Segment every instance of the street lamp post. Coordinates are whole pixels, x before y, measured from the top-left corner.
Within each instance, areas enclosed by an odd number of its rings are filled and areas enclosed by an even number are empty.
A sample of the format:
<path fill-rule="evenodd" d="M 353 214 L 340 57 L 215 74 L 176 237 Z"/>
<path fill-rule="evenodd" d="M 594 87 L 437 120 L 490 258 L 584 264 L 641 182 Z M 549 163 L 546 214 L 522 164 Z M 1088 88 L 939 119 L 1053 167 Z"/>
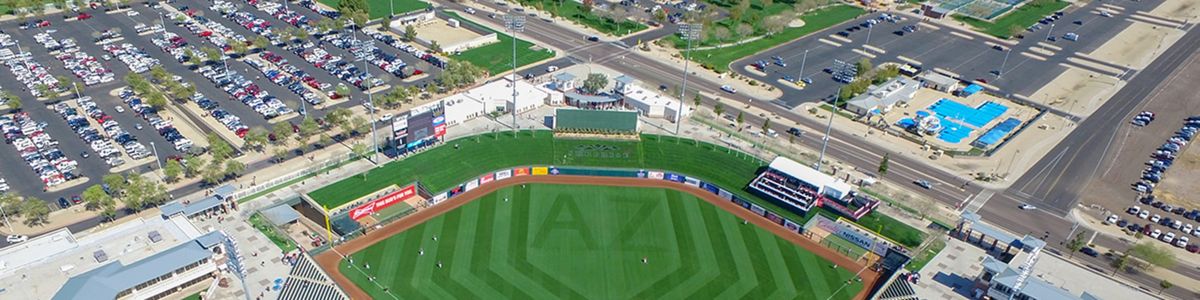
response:
<path fill-rule="evenodd" d="M 374 87 L 369 79 L 366 84 L 367 88 L 365 92 L 367 96 L 367 101 L 370 105 L 370 122 L 372 126 L 372 141 L 371 139 L 372 155 L 371 160 L 378 166 L 383 166 L 379 164 L 378 157 L 377 120 L 375 116 L 375 112 L 377 109 L 373 103 L 373 95 L 370 90 Z M 366 74 L 366 78 L 370 79 L 371 78 L 369 65 L 367 59 L 362 59 L 364 73 Z M 354 43 L 358 45 L 357 34 L 357 26 L 352 26 L 352 28 Z"/>
<path fill-rule="evenodd" d="M 804 73 L 804 70 L 806 62 L 807 55 L 809 51 L 810 50 L 806 49 L 802 57 L 802 63 L 799 72 L 799 76 L 802 81 L 805 76 Z"/>
<path fill-rule="evenodd" d="M 511 32 L 512 36 L 512 72 L 511 76 L 512 102 L 512 129 L 515 138 L 518 126 L 517 123 L 517 112 L 518 108 L 517 97 L 518 95 L 516 87 L 518 78 L 516 73 L 517 65 L 516 52 L 517 34 L 524 31 L 525 25 L 525 16 L 518 13 L 511 12 L 503 17 L 505 28 Z"/>
<path fill-rule="evenodd" d="M 1051 37 L 1053 29 L 1055 24 L 1051 23 L 1050 25 L 1051 25 L 1047 32 L 1046 40 L 1047 38 L 1047 40 Z"/>
<path fill-rule="evenodd" d="M 1004 60 L 1003 60 L 999 70 L 997 72 L 997 77 L 998 79 L 1002 77 L 1007 61 L 1012 50 L 1013 49 L 1009 48 L 1005 52 Z"/>
<path fill-rule="evenodd" d="M 866 37 L 866 39 L 863 45 L 864 47 L 865 48 L 869 43 L 873 27 L 874 26 L 868 26 L 868 33 Z"/>
<path fill-rule="evenodd" d="M 688 69 L 692 44 L 693 41 L 700 38 L 703 28 L 703 24 L 681 24 L 679 28 L 679 33 L 688 41 L 684 59 L 684 64 L 682 82 L 682 87 L 680 91 L 679 102 L 678 108 L 677 108 L 675 121 L 676 125 L 675 134 L 680 135 L 680 128 L 682 121 L 683 102 L 685 101 L 685 96 L 687 88 Z"/>

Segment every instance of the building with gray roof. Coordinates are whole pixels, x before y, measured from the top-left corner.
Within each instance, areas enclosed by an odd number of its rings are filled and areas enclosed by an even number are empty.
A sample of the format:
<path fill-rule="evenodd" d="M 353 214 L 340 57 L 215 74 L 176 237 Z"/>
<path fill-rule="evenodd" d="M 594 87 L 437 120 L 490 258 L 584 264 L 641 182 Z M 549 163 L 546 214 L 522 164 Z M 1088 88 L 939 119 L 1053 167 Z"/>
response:
<path fill-rule="evenodd" d="M 220 265 L 226 261 L 224 245 L 225 235 L 219 231 L 214 231 L 137 261 L 127 264 L 120 261 L 115 261 L 72 277 L 56 292 L 52 299 L 56 300 L 79 299 L 159 299 L 173 294 L 179 291 L 216 277 Z"/>
<path fill-rule="evenodd" d="M 873 113 L 880 114 L 887 112 L 897 103 L 910 101 L 922 85 L 918 80 L 900 76 L 892 79 L 880 85 L 873 85 L 869 87 L 867 92 L 859 95 L 847 102 L 846 109 L 860 115 L 865 115 Z"/>

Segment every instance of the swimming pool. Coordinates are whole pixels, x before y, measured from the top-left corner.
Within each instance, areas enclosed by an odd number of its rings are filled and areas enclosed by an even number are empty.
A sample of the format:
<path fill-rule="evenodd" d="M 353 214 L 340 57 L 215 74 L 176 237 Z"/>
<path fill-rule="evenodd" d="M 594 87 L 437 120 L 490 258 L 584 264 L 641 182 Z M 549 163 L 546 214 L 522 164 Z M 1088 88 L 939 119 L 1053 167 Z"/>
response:
<path fill-rule="evenodd" d="M 975 108 L 970 107 L 958 102 L 944 98 L 939 100 L 927 109 L 932 111 L 941 117 L 945 117 L 961 121 L 976 128 L 981 128 L 1006 112 L 1008 108 L 1004 105 L 988 101 Z"/>

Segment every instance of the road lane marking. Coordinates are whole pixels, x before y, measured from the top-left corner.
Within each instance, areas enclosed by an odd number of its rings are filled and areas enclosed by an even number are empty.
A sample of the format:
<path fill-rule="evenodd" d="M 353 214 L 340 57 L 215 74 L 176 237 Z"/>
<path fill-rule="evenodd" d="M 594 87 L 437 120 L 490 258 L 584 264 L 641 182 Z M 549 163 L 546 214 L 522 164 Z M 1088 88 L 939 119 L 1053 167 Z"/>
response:
<path fill-rule="evenodd" d="M 1039 41 L 1038 43 L 1037 41 L 1037 45 L 1043 48 L 1051 49 L 1055 51 L 1061 51 L 1063 48 L 1059 46 L 1053 44 L 1047 43 L 1043 41 Z"/>
<path fill-rule="evenodd" d="M 1115 10 L 1124 11 L 1125 9 L 1124 7 L 1116 5 L 1110 4 L 1104 3 L 1106 4 L 1101 4 L 1102 7 L 1111 9 Z"/>
<path fill-rule="evenodd" d="M 875 46 L 867 45 L 863 45 L 863 48 L 869 50 L 880 53 L 881 54 L 885 54 L 888 52 L 887 51 L 881 48 Z"/>
<path fill-rule="evenodd" d="M 1024 51 L 1020 53 L 1021 55 L 1037 60 L 1041 61 L 1045 61 L 1048 59 L 1047 58 L 1028 52 Z"/>
<path fill-rule="evenodd" d="M 839 40 L 845 43 L 849 43 L 853 41 L 852 40 L 835 34 L 831 34 L 827 36 L 833 39 L 838 40 Z"/>
<path fill-rule="evenodd" d="M 863 56 L 870 58 L 876 58 L 876 55 L 869 53 L 860 49 L 856 49 L 858 48 L 852 50 L 852 52 L 854 52 Z"/>
<path fill-rule="evenodd" d="M 944 69 L 936 67 L 932 69 L 935 71 L 954 78 L 960 78 L 962 77 L 958 74 L 954 72 Z"/>
<path fill-rule="evenodd" d="M 819 38 L 818 41 L 828 44 L 835 47 L 840 47 L 843 45 L 840 43 L 834 42 L 824 38 Z"/>
<path fill-rule="evenodd" d="M 914 59 L 912 59 L 902 55 L 898 55 L 900 56 L 897 56 L 897 59 L 907 62 L 914 65 L 922 65 L 922 63 L 921 62 Z"/>
<path fill-rule="evenodd" d="M 917 25 L 920 26 L 928 28 L 932 30 L 940 30 L 941 28 L 937 26 L 923 22 L 918 22 Z"/>
<path fill-rule="evenodd" d="M 1082 69 L 1085 71 L 1099 73 L 1108 73 L 1108 75 L 1115 76 L 1120 74 L 1124 71 L 1120 68 L 1116 68 L 1090 61 L 1076 57 L 1068 57 L 1066 62 L 1059 63 L 1057 64 L 1065 67 Z"/>
<path fill-rule="evenodd" d="M 961 38 L 969 40 L 973 40 L 976 38 L 975 37 L 965 34 L 955 31 L 951 31 L 950 33 Z"/>
<path fill-rule="evenodd" d="M 1160 18 L 1148 16 L 1137 14 L 1132 14 L 1126 19 L 1129 20 L 1143 22 L 1151 25 L 1155 25 L 1173 28 L 1177 28 L 1183 25 L 1181 23 L 1162 19 Z"/>
<path fill-rule="evenodd" d="M 1056 166 L 1057 164 L 1070 148 L 1069 146 L 1059 152 L 1051 162 L 1051 165 L 1043 168 L 1038 171 L 1039 172 L 1034 173 L 1034 177 L 1031 177 L 1031 179 L 1035 180 L 1039 177 L 1043 177 L 1043 174 L 1050 175 L 1046 172 Z M 1030 182 L 1026 182 L 1023 186 L 1017 190 L 1022 193 L 1031 197 L 1033 197 L 1033 195 L 1023 191 L 1029 186 Z M 1036 188 L 1035 186 L 1035 192 L 1040 189 L 1041 183 L 1045 183 L 1043 179 Z"/>

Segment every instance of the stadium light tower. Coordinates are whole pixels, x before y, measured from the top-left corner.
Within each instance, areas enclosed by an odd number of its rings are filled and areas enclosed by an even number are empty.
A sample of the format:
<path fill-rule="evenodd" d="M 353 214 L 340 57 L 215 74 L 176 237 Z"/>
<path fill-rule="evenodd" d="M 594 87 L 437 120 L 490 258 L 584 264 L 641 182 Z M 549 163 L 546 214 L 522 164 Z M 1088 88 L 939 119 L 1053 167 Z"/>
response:
<path fill-rule="evenodd" d="M 515 138 L 517 130 L 517 95 L 516 82 L 518 78 L 516 73 L 517 65 L 516 53 L 517 35 L 519 32 L 523 32 L 525 27 L 525 16 L 518 13 L 511 12 L 503 17 L 505 28 L 511 32 L 512 38 L 512 72 L 511 76 L 512 100 L 512 104 L 513 108 L 511 112 L 512 116 L 512 129 Z"/>
<path fill-rule="evenodd" d="M 703 30 L 703 24 L 681 24 L 679 28 L 679 34 L 688 41 L 684 57 L 684 64 L 682 82 L 682 87 L 680 91 L 679 104 L 676 113 L 676 125 L 675 134 L 680 135 L 680 128 L 682 121 L 682 111 L 687 87 L 688 69 L 692 45 L 692 41 L 700 38 Z"/>

